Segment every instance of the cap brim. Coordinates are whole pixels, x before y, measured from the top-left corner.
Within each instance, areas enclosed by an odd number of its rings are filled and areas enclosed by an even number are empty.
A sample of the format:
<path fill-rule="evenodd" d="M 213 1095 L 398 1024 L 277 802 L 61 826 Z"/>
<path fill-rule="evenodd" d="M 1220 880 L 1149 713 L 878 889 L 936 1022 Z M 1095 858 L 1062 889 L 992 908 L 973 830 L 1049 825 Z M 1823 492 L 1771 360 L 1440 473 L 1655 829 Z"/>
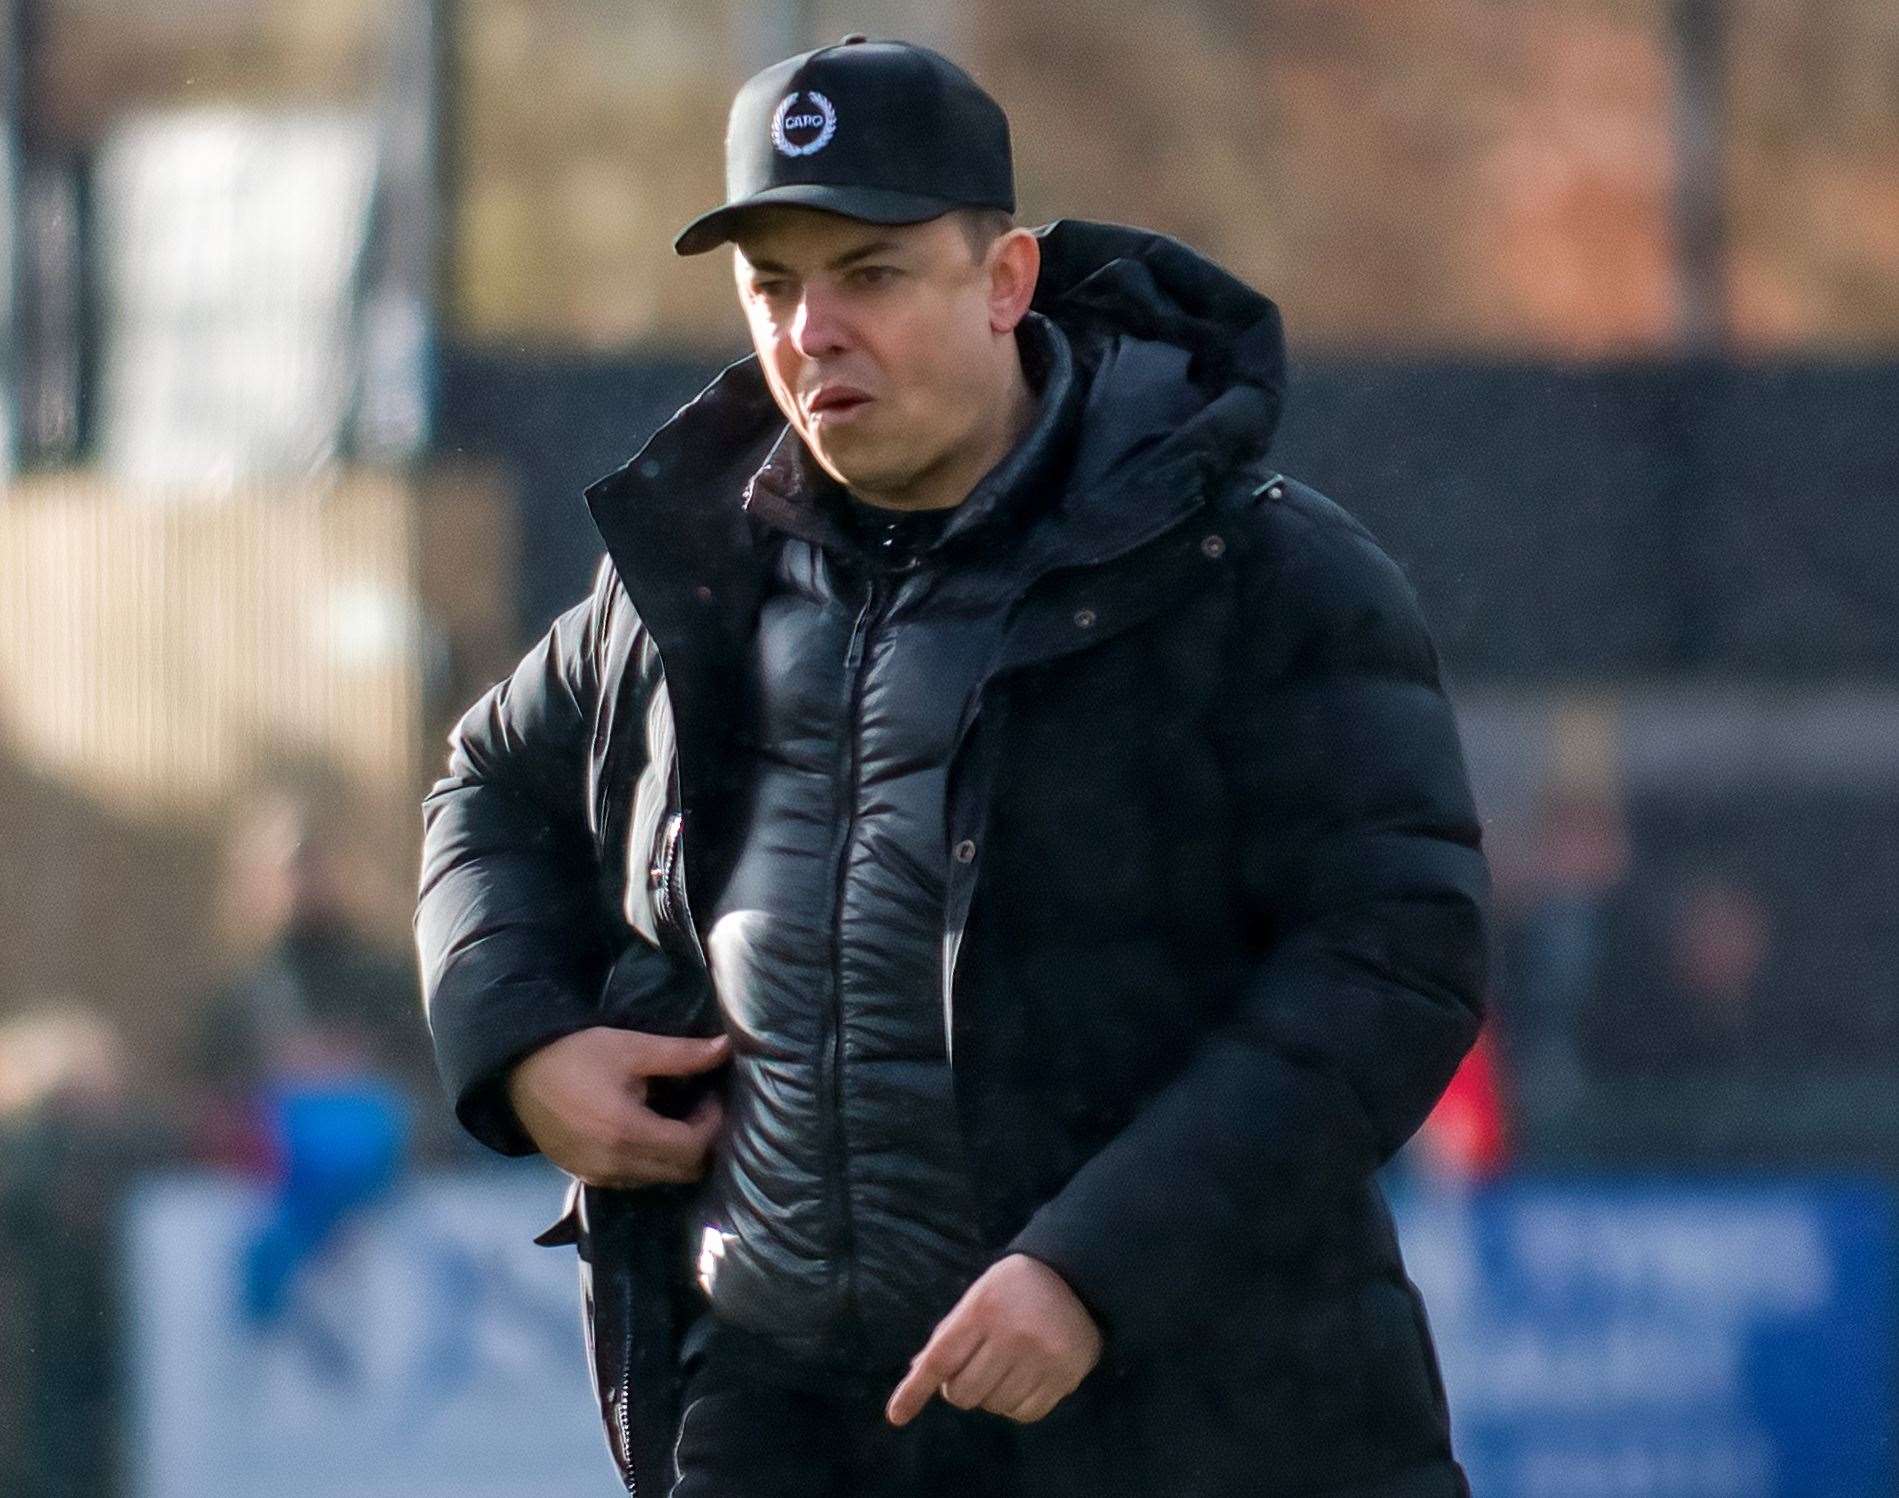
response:
<path fill-rule="evenodd" d="M 945 199 L 876 188 L 819 184 L 790 184 L 766 189 L 703 214 L 687 225 L 674 240 L 675 253 L 684 256 L 707 252 L 732 240 L 738 222 L 753 209 L 775 205 L 809 207 L 872 223 L 895 224 L 920 222 L 941 216 L 959 205 Z"/>

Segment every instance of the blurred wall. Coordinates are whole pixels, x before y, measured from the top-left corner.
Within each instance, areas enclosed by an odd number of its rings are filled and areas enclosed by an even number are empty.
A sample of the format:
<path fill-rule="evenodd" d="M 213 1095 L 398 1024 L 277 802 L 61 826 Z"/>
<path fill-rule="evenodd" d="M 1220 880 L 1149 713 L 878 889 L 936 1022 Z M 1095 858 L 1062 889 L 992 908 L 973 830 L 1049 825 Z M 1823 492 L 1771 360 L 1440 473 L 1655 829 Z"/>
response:
<path fill-rule="evenodd" d="M 1747 349 L 1811 345 L 1890 351 L 1899 335 L 1899 7 L 1886 0 L 1814 0 L 1793 6 L 1770 0 L 1728 0 L 1732 8 L 1727 194 L 1730 231 L 1731 314 L 1738 343 Z"/>
<path fill-rule="evenodd" d="M 1085 8 L 969 0 L 937 14 L 890 0 L 777 8 L 810 16 L 804 35 L 758 19 L 775 8 L 669 0 L 629 7 L 573 0 L 470 0 L 460 9 L 461 197 L 453 311 L 462 336 L 480 343 L 609 350 L 637 343 L 727 349 L 743 338 L 721 262 L 678 262 L 668 244 L 680 223 L 721 197 L 723 120 L 733 88 L 770 57 L 856 29 L 933 41 L 967 65 L 1012 114 L 1024 221 L 1076 215 L 1143 223 L 1185 237 L 1282 301 L 1295 342 L 1319 350 L 1596 356 L 1670 351 L 1684 327 L 1675 231 L 1680 53 L 1665 0 L 1296 0 L 1095 0 Z M 1899 329 L 1899 13 L 1885 0 L 1837 0 L 1801 7 L 1729 0 L 1716 70 L 1713 168 L 1720 176 L 1724 320 L 1741 350 L 1888 346 Z"/>
<path fill-rule="evenodd" d="M 932 42 L 968 65 L 1012 113 L 1024 220 L 1070 215 L 1137 221 L 1183 236 L 1282 300 L 1295 341 L 1320 350 L 1594 356 L 1670 350 L 1683 327 L 1676 227 L 1683 67 L 1672 0 L 1091 0 L 1081 25 L 1074 7 L 973 0 L 939 8 L 908 0 L 757 5 L 736 0 L 454 0 L 441 6 L 453 43 L 455 227 L 448 310 L 460 335 L 479 343 L 614 351 L 638 343 L 722 349 L 742 336 L 719 265 L 677 261 L 667 245 L 678 224 L 720 197 L 724 113 L 734 87 L 766 60 L 854 29 Z M 1710 168 L 1718 177 L 1721 311 L 1741 351 L 1887 347 L 1899 333 L 1899 9 L 1883 0 L 1719 0 Z M 32 137 L 84 149 L 130 107 L 209 102 L 329 103 L 366 97 L 378 87 L 394 9 L 364 0 L 191 0 L 153 10 L 109 0 L 34 0 Z"/>
<path fill-rule="evenodd" d="M 25 367 L 70 375 L 69 401 L 88 417 L 28 454 L 28 472 L 0 483 L 0 1011 L 65 996 L 115 1014 L 142 1043 L 173 1037 L 211 976 L 234 959 L 218 932 L 220 856 L 229 814 L 261 782 L 303 778 L 300 767 L 338 790 L 364 926 L 398 953 L 409 944 L 422 786 L 437 767 L 448 719 L 513 660 L 513 502 L 493 472 L 375 441 L 381 334 L 403 312 L 417 367 L 428 358 L 426 318 L 400 300 L 426 291 L 427 274 L 400 260 L 429 252 L 415 221 L 435 187 L 427 170 L 430 21 L 453 0 L 188 0 L 153 8 L 107 0 L 20 0 L 10 8 L 23 91 L 24 245 Z M 320 354 L 329 401 L 312 442 L 296 450 L 252 453 L 223 439 L 297 393 L 296 363 Z M 350 189 L 260 145 L 315 121 L 359 144 Z M 131 173 L 127 152 L 198 128 L 225 139 Z M 148 462 L 124 462 L 125 413 L 153 418 Z M 295 270 L 322 255 L 328 305 L 314 318 Z M 134 373 L 137 400 L 112 400 L 114 371 Z M 215 433 L 212 457 L 191 450 L 194 425 Z"/>
<path fill-rule="evenodd" d="M 766 60 L 854 29 L 934 43 L 967 65 L 1011 111 L 1024 220 L 1070 215 L 1140 222 L 1183 236 L 1282 300 L 1295 342 L 1318 350 L 1595 356 L 1670 350 L 1683 328 L 1676 215 L 1682 158 L 1682 54 L 1671 0 L 1091 0 L 1081 25 L 1074 7 L 973 0 L 939 8 L 908 0 L 757 5 L 736 0 L 454 0 L 441 6 L 452 44 L 454 231 L 448 312 L 459 334 L 477 343 L 619 351 L 637 343 L 721 349 L 742 337 L 720 264 L 678 261 L 667 246 L 678 225 L 721 196 L 723 118 L 734 87 Z M 1710 170 L 1719 177 L 1720 304 L 1741 351 L 1887 346 L 1899 331 L 1899 11 L 1884 0 L 1718 0 Z M 377 89 L 394 10 L 365 0 L 200 0 L 149 10 L 107 0 L 35 0 L 33 136 L 84 148 L 129 107 L 208 102 L 335 103 Z"/>
<path fill-rule="evenodd" d="M 390 4 L 383 0 L 185 0 L 158 6 L 127 5 L 123 0 L 34 0 L 32 39 L 38 116 L 33 127 L 42 137 L 83 144 L 95 141 L 125 112 L 143 107 L 207 103 L 331 103 L 361 97 L 375 86 L 383 64 Z"/>
<path fill-rule="evenodd" d="M 351 854 L 353 915 L 386 947 L 407 949 L 420 838 L 419 792 L 440 770 L 447 724 L 513 661 L 513 583 L 506 496 L 491 473 L 462 470 L 409 479 L 360 472 L 337 484 L 260 486 L 196 504 L 174 493 L 166 503 L 95 477 L 57 476 L 11 487 L 0 507 L 0 961 L 0 1012 L 52 996 L 76 998 L 121 1018 L 142 1043 L 175 1041 L 212 976 L 235 959 L 219 920 L 229 815 L 255 787 L 285 779 L 316 782 Z"/>

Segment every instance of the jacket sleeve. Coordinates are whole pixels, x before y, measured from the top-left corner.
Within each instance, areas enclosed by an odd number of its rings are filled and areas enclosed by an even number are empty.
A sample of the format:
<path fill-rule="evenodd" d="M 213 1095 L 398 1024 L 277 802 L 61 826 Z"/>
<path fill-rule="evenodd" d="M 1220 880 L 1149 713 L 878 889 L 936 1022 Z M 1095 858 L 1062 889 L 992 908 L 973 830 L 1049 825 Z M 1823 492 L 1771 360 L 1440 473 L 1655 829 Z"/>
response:
<path fill-rule="evenodd" d="M 424 1003 L 438 1068 L 459 1120 L 478 1140 L 507 1155 L 530 1154 L 535 1148 L 506 1101 L 505 1080 L 515 1061 L 554 1039 L 600 1022 L 598 999 L 610 956 L 597 893 L 597 868 L 586 810 L 590 735 L 600 683 L 609 566 L 604 562 L 591 595 L 559 616 L 510 674 L 476 701 L 450 733 L 447 772 L 425 796 L 419 897 L 414 919 Z"/>
<path fill-rule="evenodd" d="M 1220 1285 L 1240 1283 L 1271 1262 L 1310 1252 L 1323 1226 L 1421 1124 L 1477 1035 L 1489 956 L 1490 882 L 1452 706 L 1440 683 L 1438 657 L 1408 580 L 1356 521 L 1307 489 L 1282 514 L 1291 538 L 1239 572 L 1240 607 L 1217 742 L 1240 825 L 1240 886 L 1261 950 L 1228 1017 L 1205 1035 L 1187 1065 L 1034 1216 L 1008 1248 L 1040 1258 L 1059 1271 L 1124 1350 L 1175 1340 L 1218 1302 Z"/>

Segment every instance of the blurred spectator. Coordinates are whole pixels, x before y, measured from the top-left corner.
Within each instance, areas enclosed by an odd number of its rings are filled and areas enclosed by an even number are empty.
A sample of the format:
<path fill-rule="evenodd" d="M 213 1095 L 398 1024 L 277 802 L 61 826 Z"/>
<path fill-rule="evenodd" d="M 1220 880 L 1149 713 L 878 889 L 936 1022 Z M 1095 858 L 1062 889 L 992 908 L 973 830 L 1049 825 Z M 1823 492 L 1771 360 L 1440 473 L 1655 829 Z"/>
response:
<path fill-rule="evenodd" d="M 136 1174 L 167 1155 L 163 1133 L 128 1093 L 124 1045 L 105 1021 L 77 1006 L 57 1003 L 22 1015 L 0 1027 L 0 1369 L 0 1488 L 11 1498 L 98 1498 L 115 1491 L 121 1381 L 116 1274 L 116 1213 L 123 1191 Z"/>
<path fill-rule="evenodd" d="M 1622 806 L 1613 784 L 1589 780 L 1555 786 L 1544 798 L 1529 833 L 1526 862 L 1503 909 L 1492 1021 L 1501 1055 L 1499 1086 L 1507 1093 L 1525 1153 L 1533 1159 L 1568 1130 L 1585 1102 L 1588 1080 L 1580 1043 L 1584 1015 L 1594 1009 L 1609 956 L 1625 938 L 1632 901 L 1629 841 Z"/>
<path fill-rule="evenodd" d="M 253 801 L 236 822 L 227 855 L 224 912 L 228 939 L 240 955 L 241 969 L 203 1006 L 186 1066 L 201 1088 L 200 1153 L 214 1161 L 268 1173 L 282 1168 L 277 1100 L 287 1085 L 324 1086 L 351 1077 L 433 1105 L 437 1095 L 414 965 L 369 941 L 352 911 L 349 864 L 334 821 L 311 794 L 274 788 Z M 440 1107 L 422 1109 L 424 1125 L 437 1123 Z M 439 1127 L 422 1144 L 426 1148 L 448 1132 Z"/>
<path fill-rule="evenodd" d="M 1803 1058 L 1802 1035 L 1781 1033 L 1768 1006 L 1764 975 L 1773 946 L 1773 923 L 1765 901 L 1752 887 L 1729 875 L 1702 872 L 1662 900 L 1662 924 L 1650 968 L 1653 980 L 1638 991 L 1625 984 L 1604 992 L 1590 1013 L 1582 1034 L 1590 1061 L 1608 1076 L 1662 1076 L 1747 1069 L 1771 1061 L 1798 1067 Z"/>
<path fill-rule="evenodd" d="M 349 864 L 333 821 L 318 798 L 306 792 L 275 789 L 262 794 L 236 823 L 227 864 L 226 915 L 235 945 L 250 953 L 245 967 L 204 1007 L 190 1060 L 204 1095 L 197 1128 L 200 1156 L 269 1178 L 273 1192 L 266 1218 L 246 1248 L 241 1272 L 246 1313 L 258 1328 L 274 1325 L 290 1312 L 299 1275 L 354 1214 L 378 1202 L 403 1176 L 418 1119 L 442 1136 L 431 1058 L 414 970 L 371 944 L 351 912 Z"/>

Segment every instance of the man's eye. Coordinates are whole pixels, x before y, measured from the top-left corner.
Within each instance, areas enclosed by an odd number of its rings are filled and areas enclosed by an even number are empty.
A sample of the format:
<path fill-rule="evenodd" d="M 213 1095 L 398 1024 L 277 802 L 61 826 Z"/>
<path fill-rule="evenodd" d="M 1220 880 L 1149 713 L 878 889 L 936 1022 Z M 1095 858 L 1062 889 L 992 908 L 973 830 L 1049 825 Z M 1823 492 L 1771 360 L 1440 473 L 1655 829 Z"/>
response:
<path fill-rule="evenodd" d="M 859 266 L 852 274 L 859 285 L 873 286 L 882 285 L 894 279 L 898 273 L 895 267 L 884 265 Z"/>
<path fill-rule="evenodd" d="M 768 300 L 778 300 L 789 294 L 792 284 L 781 278 L 754 282 L 754 294 Z"/>

